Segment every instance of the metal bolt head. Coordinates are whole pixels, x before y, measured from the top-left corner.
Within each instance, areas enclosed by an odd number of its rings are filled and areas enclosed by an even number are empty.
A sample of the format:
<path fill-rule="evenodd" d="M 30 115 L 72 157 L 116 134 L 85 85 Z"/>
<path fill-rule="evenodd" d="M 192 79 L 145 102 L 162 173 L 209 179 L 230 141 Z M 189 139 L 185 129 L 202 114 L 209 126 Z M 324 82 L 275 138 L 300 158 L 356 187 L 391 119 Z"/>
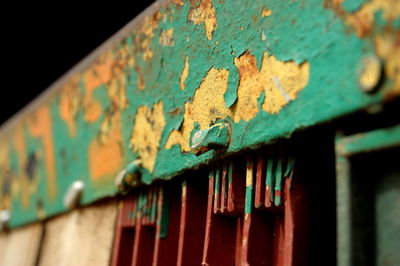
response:
<path fill-rule="evenodd" d="M 82 180 L 78 180 L 73 183 L 70 186 L 68 190 L 65 195 L 64 200 L 64 206 L 69 209 L 72 209 L 79 205 L 80 200 L 84 190 L 84 183 Z"/>
<path fill-rule="evenodd" d="M 10 215 L 11 216 L 9 211 L 7 210 L 1 210 L 0 213 L 0 231 L 2 231 L 6 229 L 8 225 L 10 219 Z"/>
<path fill-rule="evenodd" d="M 377 86 L 381 78 L 382 72 L 382 64 L 380 59 L 375 55 L 369 55 L 362 58 L 361 66 L 359 72 L 359 84 L 361 88 L 364 92 L 372 92 Z"/>
<path fill-rule="evenodd" d="M 217 123 L 210 127 L 202 130 L 199 130 L 192 135 L 190 145 L 192 152 L 197 155 L 201 154 L 211 149 L 220 149 L 229 145 L 231 128 L 227 122 L 221 122 Z"/>
<path fill-rule="evenodd" d="M 128 192 L 131 188 L 137 185 L 141 182 L 140 177 L 140 168 L 142 167 L 142 163 L 141 160 L 135 160 L 127 165 L 124 169 L 119 172 L 115 180 L 115 184 L 118 188 L 120 192 L 124 194 Z"/>

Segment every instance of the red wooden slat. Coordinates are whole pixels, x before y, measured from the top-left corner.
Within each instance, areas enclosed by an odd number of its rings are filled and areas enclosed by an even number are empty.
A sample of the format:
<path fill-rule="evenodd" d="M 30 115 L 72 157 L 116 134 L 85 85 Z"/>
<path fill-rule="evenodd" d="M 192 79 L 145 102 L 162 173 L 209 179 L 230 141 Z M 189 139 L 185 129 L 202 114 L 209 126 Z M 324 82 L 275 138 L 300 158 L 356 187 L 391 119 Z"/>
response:
<path fill-rule="evenodd" d="M 207 206 L 205 203 L 207 202 L 208 180 L 206 176 L 193 176 L 195 177 L 188 178 L 182 188 L 182 203 L 180 227 L 179 240 L 178 257 L 177 266 L 183 266 L 200 265 L 202 261 L 203 246 L 205 234 L 205 226 L 207 210 Z"/>
<path fill-rule="evenodd" d="M 157 222 L 157 232 L 155 237 L 154 256 L 152 265 L 155 266 L 168 266 L 177 264 L 177 260 L 179 237 L 181 209 L 181 185 L 176 183 L 171 184 L 164 184 L 163 188 L 160 192 L 159 196 L 161 200 L 159 208 L 169 208 L 166 210 L 162 209 L 159 213 L 160 215 L 159 219 L 168 219 L 168 226 L 167 233 L 165 237 L 161 237 L 161 226 L 160 222 Z M 167 217 L 163 216 L 167 212 Z"/>
<path fill-rule="evenodd" d="M 222 215 L 213 213 L 213 202 L 214 180 L 214 176 L 209 177 L 209 189 L 207 209 L 207 213 L 205 235 L 205 239 L 204 243 L 202 265 L 233 265 L 235 260 L 235 252 L 236 244 L 235 246 L 236 232 L 236 218 Z"/>

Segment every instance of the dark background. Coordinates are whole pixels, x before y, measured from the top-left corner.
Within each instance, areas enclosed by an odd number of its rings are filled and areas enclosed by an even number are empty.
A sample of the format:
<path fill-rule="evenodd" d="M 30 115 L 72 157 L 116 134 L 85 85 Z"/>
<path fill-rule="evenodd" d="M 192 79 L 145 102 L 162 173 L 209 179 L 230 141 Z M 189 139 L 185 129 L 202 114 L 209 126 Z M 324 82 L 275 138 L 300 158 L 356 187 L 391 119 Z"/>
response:
<path fill-rule="evenodd" d="M 147 7 L 152 4 L 155 0 L 143 0 L 124 3 L 114 1 L 105 1 L 105 3 L 97 3 L 90 6 L 64 1 L 57 1 L 57 4 L 33 4 L 17 3 L 1 8 L 2 32 L 0 36 L 2 41 L 1 80 L 0 126 L 8 119 L 36 97 L 56 80 L 140 13 Z"/>

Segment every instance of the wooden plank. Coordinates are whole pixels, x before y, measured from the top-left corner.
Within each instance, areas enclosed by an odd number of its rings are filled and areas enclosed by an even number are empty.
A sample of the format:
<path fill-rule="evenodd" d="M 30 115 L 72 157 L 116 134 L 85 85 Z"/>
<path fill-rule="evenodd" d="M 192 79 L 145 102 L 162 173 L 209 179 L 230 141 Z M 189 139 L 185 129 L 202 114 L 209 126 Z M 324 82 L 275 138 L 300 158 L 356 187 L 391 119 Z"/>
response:
<path fill-rule="evenodd" d="M 45 227 L 46 233 L 43 242 L 42 252 L 39 265 L 44 266 L 51 266 L 56 265 L 60 266 L 69 265 L 90 265 L 105 266 L 110 264 L 115 227 L 117 208 L 117 203 L 114 201 L 106 203 L 90 206 L 86 208 L 76 210 L 68 214 L 57 217 L 47 223 Z"/>
<path fill-rule="evenodd" d="M 5 266 L 30 266 L 36 265 L 43 229 L 42 224 L 37 223 L 10 231 L 10 232 L 0 234 L 0 265 Z"/>

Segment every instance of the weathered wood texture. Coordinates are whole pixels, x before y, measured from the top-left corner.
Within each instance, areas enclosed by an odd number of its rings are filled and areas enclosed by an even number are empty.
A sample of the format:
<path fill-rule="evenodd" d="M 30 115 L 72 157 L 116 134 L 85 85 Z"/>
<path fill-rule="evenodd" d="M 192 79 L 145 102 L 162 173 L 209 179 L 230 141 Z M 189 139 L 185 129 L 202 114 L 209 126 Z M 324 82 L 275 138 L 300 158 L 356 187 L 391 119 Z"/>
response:
<path fill-rule="evenodd" d="M 60 216 L 48 222 L 45 227 L 46 232 L 43 242 L 41 257 L 39 263 L 40 266 L 52 266 L 56 265 L 60 266 L 69 265 L 88 265 L 105 266 L 110 264 L 110 258 L 113 240 L 117 206 L 116 202 L 109 203 L 92 206 L 74 211 L 68 214 Z"/>
<path fill-rule="evenodd" d="M 43 229 L 42 224 L 35 224 L 19 228 L 9 232 L 0 234 L 0 266 L 32 266 L 36 265 Z"/>

